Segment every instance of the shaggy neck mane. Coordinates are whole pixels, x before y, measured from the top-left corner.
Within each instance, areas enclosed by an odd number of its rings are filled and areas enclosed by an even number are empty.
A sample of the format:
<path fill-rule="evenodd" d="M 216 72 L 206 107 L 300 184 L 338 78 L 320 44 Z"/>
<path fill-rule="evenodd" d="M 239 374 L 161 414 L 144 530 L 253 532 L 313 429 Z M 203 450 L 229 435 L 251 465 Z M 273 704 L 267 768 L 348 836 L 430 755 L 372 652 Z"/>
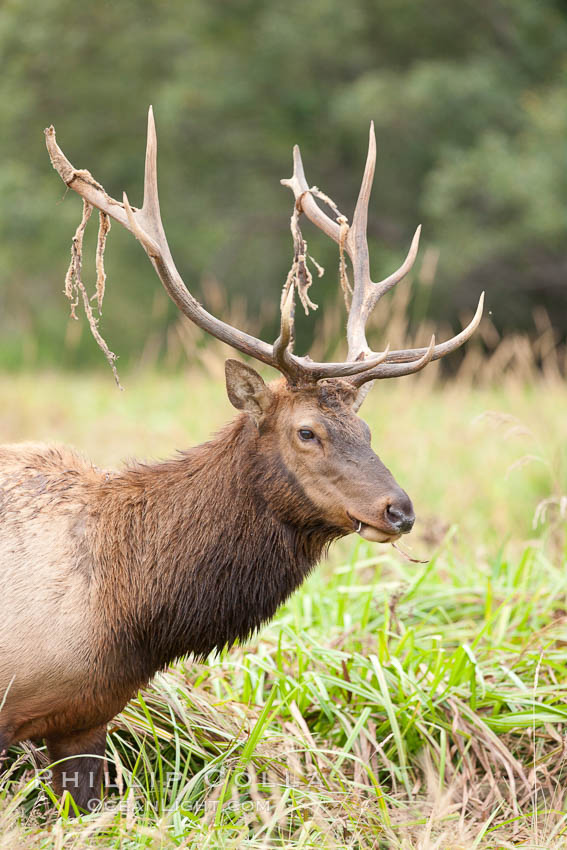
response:
<path fill-rule="evenodd" d="M 144 680 L 178 656 L 191 652 L 199 657 L 246 638 L 274 614 L 277 608 L 305 578 L 327 545 L 343 532 L 319 522 L 312 505 L 275 453 L 271 456 L 259 451 L 257 426 L 245 415 L 232 422 L 212 441 L 180 454 L 176 459 L 153 465 L 136 465 L 104 482 L 90 528 L 94 539 L 96 590 L 93 600 L 104 621 L 106 639 L 121 659 L 132 658 L 132 677 Z"/>

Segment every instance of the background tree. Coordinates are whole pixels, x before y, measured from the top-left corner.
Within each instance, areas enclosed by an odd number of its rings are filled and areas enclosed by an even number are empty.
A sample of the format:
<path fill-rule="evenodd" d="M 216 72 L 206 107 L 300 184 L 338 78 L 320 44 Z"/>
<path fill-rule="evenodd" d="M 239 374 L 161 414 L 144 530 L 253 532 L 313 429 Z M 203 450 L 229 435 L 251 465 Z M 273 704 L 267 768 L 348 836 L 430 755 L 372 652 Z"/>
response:
<path fill-rule="evenodd" d="M 375 276 L 387 273 L 404 255 L 417 222 L 424 223 L 423 246 L 440 252 L 433 290 L 418 300 L 414 320 L 430 309 L 452 323 L 487 288 L 489 310 L 498 329 L 531 328 L 533 305 L 545 305 L 563 336 L 567 325 L 567 267 L 564 148 L 567 131 L 567 19 L 563 4 L 549 0 L 481 0 L 477 2 L 398 0 L 340 2 L 181 0 L 125 0 L 119 4 L 7 0 L 0 10 L 1 99 L 0 218 L 1 366 L 29 363 L 105 364 L 87 335 L 64 323 L 62 287 L 71 233 L 81 212 L 76 200 L 65 195 L 49 165 L 43 141 L 42 127 L 54 122 L 63 147 L 78 168 L 86 163 L 114 196 L 126 189 L 133 203 L 140 202 L 146 107 L 154 103 L 160 139 L 160 185 L 164 220 L 176 261 L 189 284 L 208 302 L 204 275 L 215 276 L 230 294 L 244 293 L 252 321 L 264 301 L 274 307 L 265 317 L 263 333 L 274 334 L 278 291 L 289 268 L 291 195 L 278 182 L 291 172 L 291 146 L 300 142 L 309 180 L 325 188 L 348 215 L 352 209 L 363 163 L 369 120 L 376 120 L 379 159 L 369 230 Z M 159 329 L 162 344 L 168 322 L 175 319 L 139 248 L 114 228 L 107 251 L 109 284 L 102 329 L 123 360 L 138 360 L 150 328 Z M 326 283 L 317 285 L 316 302 L 335 296 L 336 248 L 305 227 L 311 251 L 328 270 Z"/>

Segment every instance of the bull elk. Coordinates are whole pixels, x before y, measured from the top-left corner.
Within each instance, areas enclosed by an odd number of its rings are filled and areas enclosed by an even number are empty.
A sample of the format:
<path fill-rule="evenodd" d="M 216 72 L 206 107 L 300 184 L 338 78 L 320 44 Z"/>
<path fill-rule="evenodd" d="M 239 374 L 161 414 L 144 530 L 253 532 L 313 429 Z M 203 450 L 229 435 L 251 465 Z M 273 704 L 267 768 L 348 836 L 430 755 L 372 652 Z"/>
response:
<path fill-rule="evenodd" d="M 162 463 L 130 465 L 119 471 L 101 471 L 71 449 L 39 444 L 10 445 L 0 448 L 0 542 L 2 581 L 0 628 L 0 753 L 15 741 L 45 737 L 54 768 L 54 786 L 58 794 L 68 788 L 78 806 L 86 810 L 99 800 L 107 724 L 155 673 L 187 652 L 201 658 L 250 636 L 304 580 L 331 541 L 355 532 L 370 541 L 389 542 L 410 531 L 415 520 L 411 500 L 371 448 L 370 431 L 356 413 L 372 381 L 412 374 L 464 344 L 480 322 L 483 298 L 470 325 L 450 340 L 418 349 L 373 352 L 367 344 L 365 326 L 375 305 L 410 269 L 417 253 L 419 229 L 399 270 L 377 284 L 370 279 L 367 239 L 367 212 L 375 165 L 375 141 L 372 127 L 367 161 L 351 227 L 342 216 L 336 221 L 317 204 L 318 190 L 308 188 L 298 147 L 294 148 L 294 176 L 282 181 L 295 195 L 294 217 L 303 214 L 343 249 L 351 260 L 353 281 L 347 329 L 348 353 L 346 362 L 316 362 L 293 353 L 295 289 L 302 275 L 290 275 L 282 292 L 280 334 L 272 345 L 229 325 L 207 312 L 187 289 L 174 264 L 160 217 L 156 168 L 157 141 L 151 108 L 148 123 L 143 207 L 112 199 L 87 171 L 74 169 L 58 146 L 53 126 L 45 131 L 52 164 L 66 184 L 88 204 L 123 225 L 140 241 L 168 294 L 186 317 L 212 336 L 281 373 L 281 378 L 268 386 L 250 365 L 231 359 L 226 362 L 227 398 L 240 413 L 211 440 Z M 296 227 L 296 265 L 304 262 L 300 232 Z"/>

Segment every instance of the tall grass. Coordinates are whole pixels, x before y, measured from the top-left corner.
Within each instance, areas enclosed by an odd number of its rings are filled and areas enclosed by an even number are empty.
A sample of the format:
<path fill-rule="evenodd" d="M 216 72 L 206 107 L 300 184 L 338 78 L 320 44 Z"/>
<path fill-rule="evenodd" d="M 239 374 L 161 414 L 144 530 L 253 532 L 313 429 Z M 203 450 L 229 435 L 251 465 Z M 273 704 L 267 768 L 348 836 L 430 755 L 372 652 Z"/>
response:
<path fill-rule="evenodd" d="M 377 385 L 362 410 L 373 431 L 373 445 L 414 500 L 419 521 L 405 548 L 428 564 L 412 564 L 396 551 L 351 537 L 334 547 L 329 557 L 253 641 L 200 665 L 187 658 L 160 676 L 125 709 L 108 733 L 106 776 L 108 795 L 106 809 L 73 821 L 50 805 L 44 748 L 31 744 L 11 749 L 0 787 L 0 847 L 216 847 L 434 848 L 565 847 L 567 816 L 564 799 L 567 658 L 567 593 L 565 524 L 567 388 L 551 368 L 537 382 L 525 383 L 521 368 L 508 369 L 498 385 L 468 368 L 464 359 L 459 380 L 445 383 L 436 371 Z M 221 382 L 194 371 L 174 378 L 151 372 L 122 376 L 127 392 L 118 394 L 109 377 L 42 375 L 0 377 L 4 405 L 0 418 L 2 440 L 64 439 L 87 451 L 100 466 L 112 465 L 128 454 L 157 457 L 203 439 L 231 415 Z M 207 370 L 216 370 L 221 351 L 207 351 Z"/>

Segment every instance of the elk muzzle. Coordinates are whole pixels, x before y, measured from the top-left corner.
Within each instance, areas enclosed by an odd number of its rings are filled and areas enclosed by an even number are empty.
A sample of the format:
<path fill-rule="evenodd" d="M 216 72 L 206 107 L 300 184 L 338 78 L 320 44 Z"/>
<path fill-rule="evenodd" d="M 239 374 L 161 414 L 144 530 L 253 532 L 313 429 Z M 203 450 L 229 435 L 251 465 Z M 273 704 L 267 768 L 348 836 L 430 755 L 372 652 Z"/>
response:
<path fill-rule="evenodd" d="M 359 515 L 349 512 L 349 516 L 353 523 L 354 531 L 365 539 L 375 542 L 391 542 L 397 539 L 403 534 L 408 533 L 412 530 L 415 520 L 415 515 L 412 503 L 408 495 L 401 488 L 397 488 L 386 497 L 381 499 L 372 509 Z"/>

